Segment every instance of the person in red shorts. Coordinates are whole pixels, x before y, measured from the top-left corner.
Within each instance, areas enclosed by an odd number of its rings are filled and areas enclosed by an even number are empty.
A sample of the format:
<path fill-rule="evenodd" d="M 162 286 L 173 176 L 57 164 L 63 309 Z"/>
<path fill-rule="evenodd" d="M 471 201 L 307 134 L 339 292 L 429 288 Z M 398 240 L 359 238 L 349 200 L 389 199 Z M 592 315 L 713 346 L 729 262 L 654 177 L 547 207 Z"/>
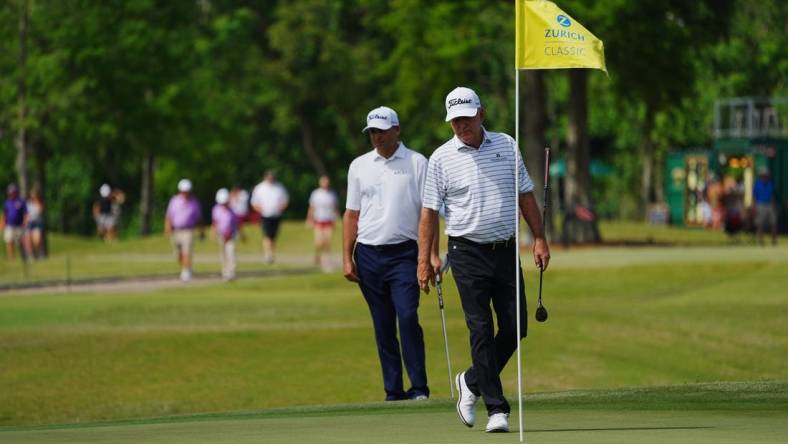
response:
<path fill-rule="evenodd" d="M 330 187 L 330 180 L 328 176 L 322 175 L 319 179 L 319 187 L 312 192 L 309 199 L 309 208 L 306 221 L 307 225 L 313 228 L 314 234 L 315 256 L 314 260 L 316 265 L 325 271 L 329 271 L 331 267 L 329 257 L 334 225 L 337 215 L 337 195 Z"/>

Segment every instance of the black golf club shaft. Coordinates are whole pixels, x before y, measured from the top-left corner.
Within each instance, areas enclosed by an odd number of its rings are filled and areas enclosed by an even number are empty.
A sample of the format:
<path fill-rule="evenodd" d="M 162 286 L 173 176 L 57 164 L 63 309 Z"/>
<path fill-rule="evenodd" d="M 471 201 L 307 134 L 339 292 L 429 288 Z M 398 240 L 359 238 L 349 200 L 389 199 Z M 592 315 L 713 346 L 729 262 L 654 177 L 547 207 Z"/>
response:
<path fill-rule="evenodd" d="M 543 218 L 542 216 L 543 230 L 546 236 L 547 222 L 547 211 L 549 204 L 548 196 L 549 194 L 549 182 L 550 150 L 549 146 L 545 148 L 544 186 L 543 197 Z M 542 291 L 543 281 L 544 263 L 539 263 L 540 270 L 539 283 L 538 300 L 536 316 L 536 320 L 543 323 L 547 318 L 547 311 L 542 302 Z"/>

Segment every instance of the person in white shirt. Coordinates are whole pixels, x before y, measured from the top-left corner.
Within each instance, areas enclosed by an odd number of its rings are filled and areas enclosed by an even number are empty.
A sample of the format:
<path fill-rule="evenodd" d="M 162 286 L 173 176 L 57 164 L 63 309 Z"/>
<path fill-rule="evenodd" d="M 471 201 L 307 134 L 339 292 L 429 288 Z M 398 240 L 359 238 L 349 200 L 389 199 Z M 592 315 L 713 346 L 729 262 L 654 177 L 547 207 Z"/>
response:
<path fill-rule="evenodd" d="M 264 176 L 264 180 L 255 187 L 252 193 L 251 202 L 252 207 L 262 216 L 261 223 L 263 234 L 263 238 L 262 242 L 265 260 L 268 264 L 273 263 L 274 259 L 276 238 L 278 234 L 281 216 L 289 204 L 289 196 L 284 186 L 276 180 L 274 172 L 269 169 Z"/>
<path fill-rule="evenodd" d="M 419 231 L 419 253 L 418 276 L 419 285 L 427 292 L 434 281 L 430 249 L 438 224 L 438 210 L 445 206 L 446 233 L 448 237 L 448 256 L 461 301 L 470 338 L 472 366 L 454 377 L 459 393 L 457 411 L 463 424 L 471 428 L 475 421 L 475 402 L 482 397 L 489 416 L 486 432 L 507 432 L 510 407 L 504 395 L 499 375 L 517 347 L 517 300 L 515 296 L 516 272 L 522 284 L 522 271 L 515 261 L 517 244 L 515 246 L 516 212 L 518 207 L 532 231 L 534 239 L 533 255 L 536 266 L 543 270 L 547 268 L 550 256 L 537 203 L 533 195 L 534 186 L 527 172 L 514 139 L 505 134 L 490 132 L 483 127 L 485 113 L 477 94 L 469 88 L 459 87 L 448 93 L 445 103 L 446 116 L 455 136 L 435 150 L 430 158 L 424 190 Z M 521 338 L 527 330 L 524 286 L 520 285 Z M 494 310 L 497 322 L 492 322 Z"/>
<path fill-rule="evenodd" d="M 334 223 L 337 216 L 337 197 L 335 192 L 330 189 L 330 180 L 328 176 L 322 175 L 319 179 L 319 187 L 312 192 L 309 199 L 309 207 L 306 222 L 307 226 L 313 227 L 314 236 L 315 254 L 315 264 L 324 270 L 328 270 L 330 264 L 328 263 Z"/>
<path fill-rule="evenodd" d="M 389 107 L 379 107 L 369 112 L 363 132 L 368 133 L 374 149 L 356 158 L 349 166 L 346 210 L 343 220 L 343 272 L 346 279 L 358 283 L 371 312 L 387 401 L 407 399 L 427 399 L 429 395 L 426 372 L 423 333 L 418 319 L 419 289 L 416 277 L 418 225 L 422 190 L 428 162 L 424 156 L 407 148 L 400 140 L 400 126 L 396 112 Z M 402 365 L 403 359 L 411 384 L 411 389 L 404 391 Z M 398 325 L 401 342 L 396 338 Z"/>

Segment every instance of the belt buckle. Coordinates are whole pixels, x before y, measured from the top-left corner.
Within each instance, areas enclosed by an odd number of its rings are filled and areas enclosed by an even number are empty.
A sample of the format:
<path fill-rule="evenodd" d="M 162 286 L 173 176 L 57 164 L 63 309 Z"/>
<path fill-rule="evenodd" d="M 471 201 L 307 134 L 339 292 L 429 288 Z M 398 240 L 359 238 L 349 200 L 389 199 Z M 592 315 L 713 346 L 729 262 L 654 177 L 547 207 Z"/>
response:
<path fill-rule="evenodd" d="M 513 239 L 507 239 L 503 240 L 495 241 L 492 243 L 492 249 L 494 250 L 497 248 L 495 247 L 501 246 L 504 248 L 508 247 L 508 242 Z"/>

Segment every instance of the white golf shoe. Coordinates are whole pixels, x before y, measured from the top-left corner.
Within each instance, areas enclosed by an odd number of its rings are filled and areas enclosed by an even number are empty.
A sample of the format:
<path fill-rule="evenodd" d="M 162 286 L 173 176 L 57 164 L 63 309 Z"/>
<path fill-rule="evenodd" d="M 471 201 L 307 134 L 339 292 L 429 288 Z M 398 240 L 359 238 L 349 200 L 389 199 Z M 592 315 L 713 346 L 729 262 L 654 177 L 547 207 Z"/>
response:
<path fill-rule="evenodd" d="M 459 417 L 464 424 L 469 427 L 473 427 L 475 420 L 475 403 L 478 401 L 479 397 L 473 394 L 465 382 L 465 372 L 462 372 L 456 375 L 455 382 L 458 393 L 458 401 L 456 407 Z"/>
<path fill-rule="evenodd" d="M 191 280 L 192 276 L 191 270 L 187 269 L 182 269 L 181 273 L 180 274 L 180 280 L 183 282 L 187 282 Z"/>
<path fill-rule="evenodd" d="M 487 426 L 485 431 L 489 433 L 504 433 L 509 432 L 508 419 L 508 414 L 504 413 L 494 413 L 489 417 Z"/>

